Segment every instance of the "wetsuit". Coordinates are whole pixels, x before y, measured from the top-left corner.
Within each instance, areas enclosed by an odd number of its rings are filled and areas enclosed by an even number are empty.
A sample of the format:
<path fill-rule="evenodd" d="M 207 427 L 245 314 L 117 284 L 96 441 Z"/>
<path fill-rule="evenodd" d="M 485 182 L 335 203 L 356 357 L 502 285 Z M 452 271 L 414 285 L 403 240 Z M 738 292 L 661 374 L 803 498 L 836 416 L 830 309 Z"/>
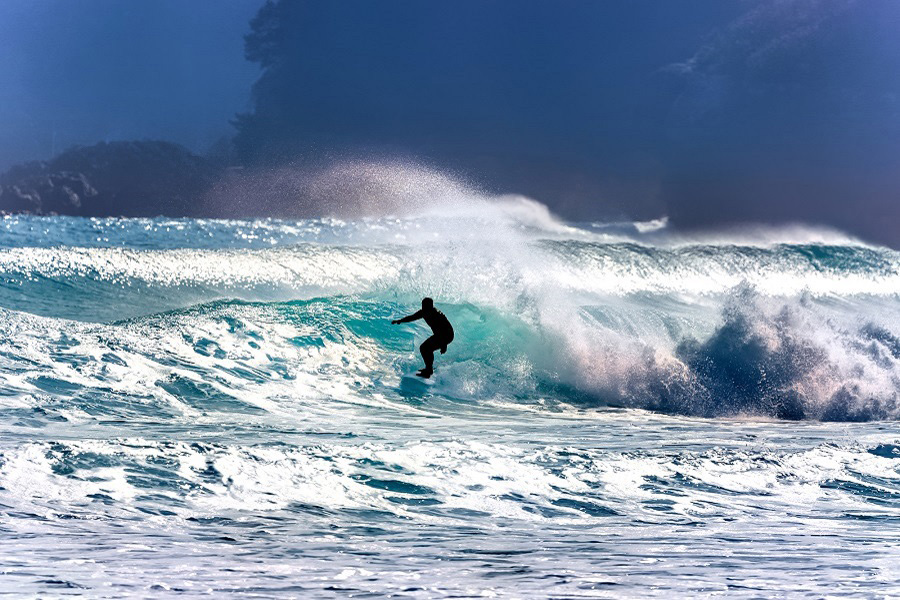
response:
<path fill-rule="evenodd" d="M 432 307 L 422 309 L 413 314 L 399 320 L 398 323 L 404 323 L 424 319 L 434 334 L 421 344 L 420 351 L 425 363 L 425 371 L 433 373 L 434 351 L 440 348 L 441 354 L 445 353 L 448 345 L 454 338 L 454 332 L 452 326 L 446 316 L 438 309 Z"/>

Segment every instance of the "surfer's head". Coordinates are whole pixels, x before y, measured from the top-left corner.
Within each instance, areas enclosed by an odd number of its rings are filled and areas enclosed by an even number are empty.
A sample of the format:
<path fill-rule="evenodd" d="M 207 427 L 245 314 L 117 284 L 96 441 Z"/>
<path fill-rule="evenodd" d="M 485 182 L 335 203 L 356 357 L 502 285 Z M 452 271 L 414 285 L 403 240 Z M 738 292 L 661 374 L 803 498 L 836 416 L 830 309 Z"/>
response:
<path fill-rule="evenodd" d="M 422 299 L 422 308 L 425 309 L 429 309 L 433 308 L 434 302 L 433 304 L 433 300 L 429 297 L 426 297 Z"/>

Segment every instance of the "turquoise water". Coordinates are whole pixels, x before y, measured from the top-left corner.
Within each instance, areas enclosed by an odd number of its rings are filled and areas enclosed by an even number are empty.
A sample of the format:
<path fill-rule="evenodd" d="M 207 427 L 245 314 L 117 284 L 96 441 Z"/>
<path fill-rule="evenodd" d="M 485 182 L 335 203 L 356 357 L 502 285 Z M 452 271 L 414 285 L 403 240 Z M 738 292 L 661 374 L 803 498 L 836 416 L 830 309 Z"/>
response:
<path fill-rule="evenodd" d="M 900 592 L 900 437 L 896 425 L 900 377 L 900 254 L 833 233 L 800 229 L 738 232 L 703 238 L 676 237 L 661 224 L 563 224 L 531 201 L 510 199 L 388 218 L 298 221 L 108 220 L 14 217 L 0 219 L 0 591 L 14 595 L 115 597 L 220 596 L 230 592 L 259 597 L 462 597 L 889 596 Z M 458 333 L 429 384 L 410 376 L 421 364 L 415 348 L 428 334 L 424 325 L 390 326 L 390 320 L 413 311 L 423 295 L 433 296 Z"/>

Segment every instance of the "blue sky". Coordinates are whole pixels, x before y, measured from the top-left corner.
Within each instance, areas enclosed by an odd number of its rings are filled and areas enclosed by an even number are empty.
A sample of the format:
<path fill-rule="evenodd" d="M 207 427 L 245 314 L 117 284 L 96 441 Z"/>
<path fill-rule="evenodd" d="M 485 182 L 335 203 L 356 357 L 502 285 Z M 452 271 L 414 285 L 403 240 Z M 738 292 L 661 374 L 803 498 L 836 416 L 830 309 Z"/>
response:
<path fill-rule="evenodd" d="M 243 59 L 243 35 L 260 4 L 258 0 L 2 0 L 0 8 L 0 170 L 23 159 L 48 158 L 55 146 L 58 152 L 73 144 L 90 144 L 104 140 L 151 137 L 176 140 L 196 150 L 205 150 L 217 137 L 233 134 L 228 122 L 234 114 L 249 107 L 249 88 L 258 75 L 258 68 Z"/>

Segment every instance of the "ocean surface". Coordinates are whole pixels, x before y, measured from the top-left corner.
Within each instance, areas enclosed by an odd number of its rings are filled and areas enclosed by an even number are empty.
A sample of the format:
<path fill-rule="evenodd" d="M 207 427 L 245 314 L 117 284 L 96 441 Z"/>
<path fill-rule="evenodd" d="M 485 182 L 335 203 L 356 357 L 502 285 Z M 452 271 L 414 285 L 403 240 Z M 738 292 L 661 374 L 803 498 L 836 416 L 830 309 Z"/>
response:
<path fill-rule="evenodd" d="M 7 216 L 0 225 L 0 596 L 185 597 L 333 598 L 548 597 L 890 597 L 900 592 L 900 254 L 834 232 L 800 227 L 686 236 L 671 233 L 665 222 L 563 224 L 538 203 L 521 198 L 473 199 L 382 216 L 300 221 L 132 220 Z M 416 311 L 423 296 L 431 296 L 454 324 L 456 336 L 429 383 L 411 376 L 422 364 L 416 348 L 429 333 L 424 323 L 390 326 L 390 320 Z"/>

